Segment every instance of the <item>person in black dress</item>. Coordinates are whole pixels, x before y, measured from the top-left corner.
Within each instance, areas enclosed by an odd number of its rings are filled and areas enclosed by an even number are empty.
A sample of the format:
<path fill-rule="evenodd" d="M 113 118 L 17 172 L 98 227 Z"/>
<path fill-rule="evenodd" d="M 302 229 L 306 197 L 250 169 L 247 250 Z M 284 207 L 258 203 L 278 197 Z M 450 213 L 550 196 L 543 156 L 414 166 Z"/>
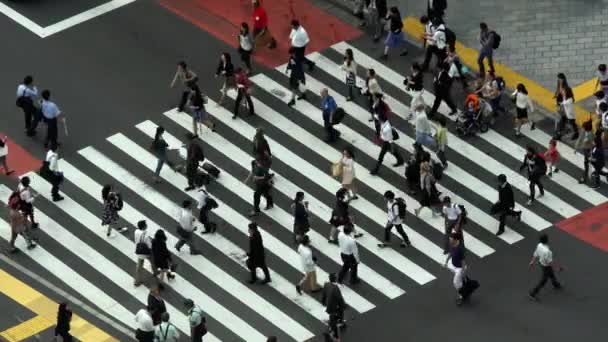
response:
<path fill-rule="evenodd" d="M 294 243 L 299 243 L 302 237 L 308 232 L 310 228 L 308 206 L 308 201 L 304 201 L 304 192 L 299 191 L 301 192 L 297 192 L 292 206 L 294 213 Z"/>
<path fill-rule="evenodd" d="M 59 305 L 57 317 L 57 321 L 55 329 L 55 339 L 57 336 L 61 336 L 64 342 L 69 342 L 73 341 L 73 337 L 69 332 L 71 328 L 70 324 L 72 317 L 72 312 L 70 307 L 64 302 Z"/>
<path fill-rule="evenodd" d="M 156 231 L 153 241 L 152 239 L 152 257 L 154 268 L 154 272 L 157 273 L 158 285 L 161 290 L 164 289 L 164 278 L 166 274 L 168 280 L 174 279 L 175 276 L 171 273 L 170 269 L 172 264 L 172 258 L 166 244 L 167 238 L 164 231 L 160 229 Z"/>
<path fill-rule="evenodd" d="M 265 258 L 265 250 L 260 232 L 256 223 L 251 223 L 248 225 L 249 233 L 249 250 L 247 262 L 247 265 L 250 270 L 251 274 L 251 278 L 248 283 L 252 284 L 257 281 L 256 270 L 258 267 L 262 269 L 266 278 L 263 281 L 264 284 L 269 283 L 271 280 L 268 268 L 267 269 Z"/>
<path fill-rule="evenodd" d="M 236 89 L 236 80 L 234 70 L 234 66 L 231 61 L 231 55 L 227 52 L 223 52 L 221 55 L 219 64 L 218 65 L 215 76 L 216 78 L 222 76 L 224 77 L 224 81 L 221 90 L 222 95 L 218 103 L 221 105 L 222 104 L 229 89 Z"/>

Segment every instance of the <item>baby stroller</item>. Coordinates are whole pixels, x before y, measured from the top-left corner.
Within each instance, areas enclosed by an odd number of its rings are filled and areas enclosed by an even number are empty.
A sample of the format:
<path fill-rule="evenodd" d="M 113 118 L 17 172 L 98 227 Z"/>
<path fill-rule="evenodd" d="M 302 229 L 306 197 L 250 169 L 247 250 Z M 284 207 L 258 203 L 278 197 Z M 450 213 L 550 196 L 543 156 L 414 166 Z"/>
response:
<path fill-rule="evenodd" d="M 458 133 L 463 136 L 474 135 L 478 132 L 484 133 L 488 131 L 493 122 L 492 108 L 489 103 L 474 94 L 470 94 L 465 101 L 465 111 L 459 115 L 456 121 L 456 128 Z"/>

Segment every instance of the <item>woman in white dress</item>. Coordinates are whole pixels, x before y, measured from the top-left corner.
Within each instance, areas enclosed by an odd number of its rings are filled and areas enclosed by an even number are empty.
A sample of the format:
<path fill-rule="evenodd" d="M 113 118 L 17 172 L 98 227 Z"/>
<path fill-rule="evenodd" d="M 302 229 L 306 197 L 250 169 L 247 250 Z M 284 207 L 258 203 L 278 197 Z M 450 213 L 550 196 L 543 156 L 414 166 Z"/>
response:
<path fill-rule="evenodd" d="M 357 199 L 356 188 L 355 184 L 356 176 L 354 161 L 354 156 L 353 151 L 347 148 L 343 151 L 343 155 L 341 160 L 342 168 L 342 184 L 345 189 L 349 190 L 348 196 L 353 200 Z"/>

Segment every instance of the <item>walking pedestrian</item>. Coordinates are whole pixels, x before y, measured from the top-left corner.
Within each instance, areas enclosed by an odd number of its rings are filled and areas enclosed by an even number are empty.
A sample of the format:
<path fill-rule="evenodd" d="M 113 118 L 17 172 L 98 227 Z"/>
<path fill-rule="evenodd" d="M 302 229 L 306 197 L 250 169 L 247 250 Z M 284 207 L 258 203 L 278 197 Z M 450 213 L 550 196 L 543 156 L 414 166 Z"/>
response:
<path fill-rule="evenodd" d="M 17 87 L 16 96 L 17 96 L 16 103 L 17 107 L 21 108 L 24 114 L 25 124 L 25 132 L 27 136 L 32 137 L 36 135 L 36 129 L 40 118 L 40 114 L 37 106 L 38 96 L 39 96 L 37 88 L 34 84 L 32 76 L 29 75 L 24 78 L 24 82 Z"/>
<path fill-rule="evenodd" d="M 589 172 L 589 166 L 591 154 L 594 144 L 595 135 L 593 132 L 592 121 L 588 121 L 582 124 L 583 130 L 583 134 L 576 143 L 576 152 L 580 152 L 584 157 L 583 168 L 583 175 L 579 179 L 578 183 L 582 184 L 586 183 L 588 178 Z M 608 107 L 608 104 L 605 106 Z"/>
<path fill-rule="evenodd" d="M 446 57 L 444 61 L 448 66 L 448 73 L 451 78 L 460 80 L 463 92 L 468 92 L 468 85 L 466 79 L 467 68 L 463 66 L 459 56 L 456 52 L 454 45 L 448 45 L 446 48 Z"/>
<path fill-rule="evenodd" d="M 209 213 L 214 209 L 218 208 L 218 204 L 209 194 L 203 186 L 197 192 L 197 197 L 196 195 L 197 203 L 197 208 L 199 211 L 199 221 L 203 226 L 204 230 L 203 230 L 202 234 L 215 233 L 217 228 L 217 224 L 209 219 Z"/>
<path fill-rule="evenodd" d="M 490 70 L 486 75 L 484 82 L 481 88 L 475 93 L 483 95 L 481 96 L 488 100 L 493 111 L 496 116 L 500 112 L 506 112 L 504 108 L 501 105 L 501 99 L 506 85 L 503 78 L 496 75 L 494 71 Z"/>
<path fill-rule="evenodd" d="M 134 277 L 134 286 L 137 287 L 143 284 L 145 279 L 145 273 L 144 264 L 146 260 L 150 263 L 150 268 L 153 269 L 151 257 L 152 249 L 152 237 L 148 233 L 147 228 L 147 224 L 145 220 L 142 220 L 137 223 L 137 228 L 134 233 L 135 251 L 137 259 L 136 267 Z"/>
<path fill-rule="evenodd" d="M 404 46 L 405 42 L 402 30 L 403 26 L 402 17 L 397 7 L 392 6 L 389 10 L 386 19 L 389 23 L 389 32 L 385 41 L 385 45 L 383 54 L 381 58 L 386 60 L 388 57 L 389 50 L 399 47 Z M 408 54 L 408 50 L 404 47 L 402 51 L 399 56 L 405 56 Z"/>
<path fill-rule="evenodd" d="M 264 248 L 262 237 L 258 229 L 257 224 L 252 222 L 248 224 L 249 236 L 249 253 L 247 253 L 247 267 L 249 268 L 251 276 L 249 282 L 251 284 L 255 283 L 257 279 L 256 271 L 258 267 L 262 269 L 265 277 L 263 284 L 271 282 L 269 271 L 266 265 L 265 254 L 265 246 Z"/>
<path fill-rule="evenodd" d="M 184 305 L 188 313 L 189 322 L 190 328 L 190 332 L 191 342 L 203 342 L 203 337 L 207 332 L 206 323 L 206 319 L 202 310 L 199 306 L 194 303 L 192 299 L 187 299 L 184 301 Z"/>
<path fill-rule="evenodd" d="M 20 197 L 20 203 L 19 208 L 22 212 L 25 217 L 29 219 L 32 229 L 38 228 L 38 224 L 34 218 L 34 209 L 33 205 L 36 195 L 30 186 L 31 179 L 27 176 L 21 177 L 21 179 L 17 189 Z"/>
<path fill-rule="evenodd" d="M 396 159 L 396 163 L 392 166 L 398 167 L 404 164 L 404 160 L 394 142 L 398 136 L 396 131 L 391 125 L 387 118 L 380 118 L 381 124 L 380 134 L 380 138 L 382 142 L 381 149 L 377 162 L 374 168 L 370 173 L 373 175 L 377 175 L 382 164 L 385 154 L 390 151 Z"/>
<path fill-rule="evenodd" d="M 119 227 L 119 212 L 123 207 L 123 200 L 121 194 L 115 191 L 114 190 L 112 185 L 108 184 L 102 188 L 101 196 L 103 201 L 103 212 L 101 222 L 102 227 L 108 225 L 106 233 L 107 237 L 113 237 L 111 233 L 113 229 L 120 233 L 124 233 L 128 231 L 128 227 Z"/>
<path fill-rule="evenodd" d="M 550 279 L 555 290 L 561 290 L 562 286 L 558 281 L 555 275 L 555 267 L 559 271 L 563 271 L 563 267 L 554 261 L 553 254 L 549 246 L 549 239 L 547 234 L 543 233 L 539 238 L 539 242 L 534 252 L 529 265 L 530 270 L 537 261 L 543 273 L 539 282 L 529 293 L 529 298 L 536 301 L 538 300 L 538 293 L 546 284 Z"/>
<path fill-rule="evenodd" d="M 341 257 L 343 264 L 338 275 L 338 283 L 342 284 L 346 273 L 350 272 L 350 284 L 353 285 L 357 284 L 361 281 L 358 276 L 358 265 L 360 261 L 357 244 L 355 238 L 351 234 L 353 231 L 353 227 L 352 223 L 347 223 L 338 234 L 338 244 L 340 249 Z"/>
<path fill-rule="evenodd" d="M 242 22 L 239 33 L 238 38 L 239 45 L 238 50 L 241 60 L 245 66 L 247 74 L 252 74 L 251 55 L 253 52 L 254 43 L 253 38 L 250 32 L 249 26 L 246 22 Z"/>
<path fill-rule="evenodd" d="M 406 202 L 401 198 L 396 198 L 394 192 L 389 190 L 385 192 L 383 197 L 387 202 L 387 221 L 384 227 L 384 242 L 378 245 L 380 247 L 386 247 L 390 244 L 392 227 L 395 227 L 402 240 L 400 246 L 403 247 L 412 246 L 408 236 L 405 232 L 402 225 L 406 215 Z"/>
<path fill-rule="evenodd" d="M 578 127 L 576 123 L 576 115 L 574 105 L 575 100 L 572 88 L 567 87 L 563 89 L 563 94 L 560 94 L 562 100 L 560 104 L 566 120 L 561 120 L 560 123 L 558 133 L 558 137 L 560 137 L 565 125 L 565 121 L 567 121 L 571 127 L 573 131 L 571 138 L 571 140 L 577 140 L 579 136 L 579 131 Z"/>
<path fill-rule="evenodd" d="M 11 170 L 8 165 L 7 158 L 8 160 L 8 153 L 9 151 L 7 141 L 8 137 L 6 135 L 4 138 L 0 139 L 0 165 L 3 167 L 5 175 L 9 176 L 10 175 L 15 172 L 13 171 L 15 170 Z"/>
<path fill-rule="evenodd" d="M 507 181 L 506 175 L 501 174 L 497 177 L 499 185 L 498 195 L 498 201 L 492 205 L 491 212 L 493 214 L 499 214 L 499 226 L 496 235 L 498 236 L 504 233 L 504 228 L 506 221 L 507 216 L 516 216 L 518 221 L 521 221 L 521 211 L 514 210 L 515 206 L 514 194 L 511 185 Z"/>
<path fill-rule="evenodd" d="M 191 133 L 187 133 L 186 138 L 188 142 L 186 148 L 187 149 L 186 156 L 186 174 L 188 185 L 183 191 L 189 191 L 193 190 L 196 186 L 200 186 L 197 183 L 197 178 L 199 174 L 199 165 L 205 160 L 205 156 L 201 145 L 198 140 L 196 135 Z"/>
<path fill-rule="evenodd" d="M 73 314 L 71 308 L 65 301 L 59 304 L 57 316 L 57 320 L 55 329 L 54 334 L 56 340 L 59 335 L 61 337 L 63 342 L 72 342 L 74 337 L 70 334 L 71 326 L 71 322 Z"/>
<path fill-rule="evenodd" d="M 321 99 L 322 114 L 326 135 L 325 142 L 330 143 L 336 142 L 340 135 L 340 132 L 335 129 L 332 121 L 333 116 L 338 109 L 335 99 L 331 96 L 330 96 L 327 88 L 323 88 L 320 93 Z"/>
<path fill-rule="evenodd" d="M 173 79 L 169 87 L 173 88 L 178 81 L 182 83 L 183 87 L 182 94 L 177 108 L 178 112 L 183 111 L 190 93 L 190 88 L 195 85 L 198 81 L 198 77 L 195 72 L 189 69 L 185 61 L 179 61 L 177 64 L 177 69 Z"/>
<path fill-rule="evenodd" d="M 27 244 L 27 250 L 32 249 L 37 246 L 34 240 L 31 235 L 30 225 L 26 218 L 21 211 L 17 208 L 13 208 L 9 206 L 9 212 L 8 216 L 11 229 L 11 235 L 9 243 L 10 248 L 9 251 L 11 253 L 15 253 L 20 250 L 15 246 L 16 238 L 20 235 L 24 238 Z"/>
<path fill-rule="evenodd" d="M 422 145 L 432 149 L 436 148 L 435 147 L 435 140 L 433 137 L 433 127 L 426 114 L 425 109 L 423 104 L 418 104 L 414 110 L 416 115 L 415 120 L 415 141 Z"/>
<path fill-rule="evenodd" d="M 479 68 L 480 79 L 485 79 L 485 70 L 484 59 L 487 59 L 490 71 L 494 72 L 495 70 L 493 60 L 493 53 L 496 36 L 495 32 L 490 30 L 488 26 L 484 21 L 479 24 L 480 30 L 479 36 L 480 49 L 477 61 Z"/>
<path fill-rule="evenodd" d="M 289 36 L 291 43 L 291 47 L 293 47 L 295 51 L 296 58 L 300 59 L 300 60 L 308 65 L 310 71 L 314 70 L 315 63 L 310 60 L 306 57 L 305 50 L 310 41 L 308 34 L 302 26 L 299 21 L 295 19 L 291 21 L 291 31 Z"/>
<path fill-rule="evenodd" d="M 169 251 L 166 244 L 167 238 L 164 231 L 162 229 L 158 229 L 155 234 L 152 243 L 151 254 L 152 258 L 153 272 L 156 275 L 159 289 L 164 291 L 165 277 L 169 280 L 175 279 L 175 275 L 171 271 L 173 264 L 171 253 Z"/>
<path fill-rule="evenodd" d="M 378 145 L 381 145 L 382 141 L 381 136 L 381 122 L 388 120 L 391 111 L 389 107 L 384 100 L 384 96 L 380 93 L 373 94 L 372 116 L 374 123 L 375 135 L 373 139 L 373 142 Z"/>
<path fill-rule="evenodd" d="M 305 74 L 303 68 L 303 61 L 296 57 L 295 50 L 293 47 L 289 49 L 289 53 L 290 57 L 286 68 L 286 73 L 289 73 L 289 83 L 291 91 L 291 98 L 289 102 L 288 101 L 288 106 L 293 106 L 296 102 L 296 97 L 298 100 L 302 99 L 306 100 L 305 78 Z"/>
<path fill-rule="evenodd" d="M 357 193 L 355 164 L 354 159 L 354 153 L 350 147 L 346 147 L 343 151 L 342 157 L 340 161 L 342 165 L 342 182 L 341 180 L 342 187 L 348 190 L 347 194 L 350 200 L 354 200 L 358 199 Z"/>
<path fill-rule="evenodd" d="M 313 293 L 319 292 L 321 289 L 320 285 L 317 283 L 316 266 L 316 257 L 313 256 L 312 250 L 310 246 L 310 240 L 307 234 L 302 237 L 302 238 L 297 250 L 300 257 L 301 262 L 302 266 L 302 272 L 304 273 L 304 277 L 300 280 L 296 286 L 296 290 L 298 294 L 302 295 L 302 290 L 309 291 Z"/>
<path fill-rule="evenodd" d="M 599 113 L 600 123 L 603 130 L 608 130 L 608 103 L 606 102 L 600 102 L 598 105 L 598 109 Z"/>
<path fill-rule="evenodd" d="M 429 18 L 437 18 L 442 19 L 444 15 L 444 13 L 447 8 L 447 0 L 428 0 L 427 5 L 427 14 Z"/>
<path fill-rule="evenodd" d="M 413 117 L 414 109 L 420 105 L 423 105 L 423 109 L 426 105 L 422 97 L 423 87 L 423 75 L 422 70 L 420 66 L 417 62 L 414 62 L 411 67 L 411 74 L 404 80 L 404 84 L 407 90 L 412 97 L 409 107 L 410 107 L 410 113 L 407 118 L 408 121 Z"/>
<path fill-rule="evenodd" d="M 191 111 L 193 128 L 193 134 L 198 137 L 199 131 L 199 124 L 203 124 L 208 127 L 214 132 L 216 126 L 211 117 L 205 108 L 205 105 L 208 101 L 207 97 L 201 91 L 199 87 L 196 84 L 191 87 L 191 91 L 189 103 Z M 203 133 L 203 130 L 201 126 L 200 132 Z"/>
<path fill-rule="evenodd" d="M 608 72 L 606 64 L 599 64 L 597 70 L 597 80 L 594 89 L 598 89 L 598 85 L 600 87 L 602 91 L 606 94 L 608 94 Z"/>
<path fill-rule="evenodd" d="M 269 173 L 272 165 L 272 155 L 270 147 L 268 141 L 266 140 L 264 130 L 260 127 L 258 127 L 252 141 L 253 141 L 253 152 L 255 159 L 260 161 L 263 167 L 265 167 Z M 270 174 L 269 176 L 271 177 L 274 175 Z"/>
<path fill-rule="evenodd" d="M 255 115 L 254 105 L 251 96 L 253 83 L 249 79 L 247 75 L 246 71 L 241 68 L 236 68 L 236 82 L 237 96 L 235 101 L 234 110 L 234 114 L 232 118 L 235 119 L 238 117 L 241 103 L 244 97 L 246 101 L 250 116 Z"/>
<path fill-rule="evenodd" d="M 457 304 L 459 305 L 463 303 L 464 299 L 463 295 L 461 294 L 461 290 L 465 282 L 465 274 L 467 266 L 465 259 L 465 248 L 461 241 L 461 238 L 459 234 L 451 234 L 450 239 L 450 249 L 444 265 L 444 266 L 454 273 L 453 284 L 457 294 Z"/>
<path fill-rule="evenodd" d="M 376 77 L 376 73 L 374 69 L 371 68 L 367 70 L 366 85 L 365 89 L 362 92 L 362 94 L 368 97 L 368 105 L 371 116 L 368 121 L 374 121 L 374 105 L 377 94 L 382 94 L 382 90 L 378 82 Z"/>
<path fill-rule="evenodd" d="M 444 63 L 446 56 L 447 39 L 446 34 L 446 27 L 441 18 L 433 17 L 429 18 L 431 25 L 425 29 L 425 36 L 424 36 L 426 47 L 424 60 L 422 66 L 422 71 L 427 71 L 433 55 L 436 57 L 436 67 L 439 68 L 442 63 Z M 425 18 L 421 18 L 422 21 Z"/>
<path fill-rule="evenodd" d="M 444 235 L 444 255 L 449 253 L 449 249 L 450 245 L 449 241 L 451 234 L 458 234 L 462 235 L 462 218 L 463 212 L 459 205 L 451 202 L 451 198 L 447 195 L 443 200 L 443 208 L 442 212 L 445 220 L 444 226 L 445 230 Z"/>
<path fill-rule="evenodd" d="M 136 331 L 135 336 L 138 342 L 154 342 L 155 329 L 151 314 L 151 310 L 150 307 L 140 309 L 135 316 L 135 320 L 137 327 Z"/>
<path fill-rule="evenodd" d="M 549 177 L 552 177 L 554 171 L 556 173 L 560 171 L 557 166 L 560 158 L 560 154 L 557 148 L 557 139 L 551 139 L 547 150 L 543 156 L 547 164 L 548 174 Z"/>
<path fill-rule="evenodd" d="M 215 77 L 223 77 L 223 84 L 220 90 L 221 94 L 220 100 L 218 102 L 219 105 L 223 104 L 223 102 L 227 94 L 228 90 L 232 89 L 236 89 L 236 81 L 234 71 L 235 70 L 231 60 L 231 55 L 227 52 L 223 52 L 220 57 L 220 60 L 217 67 Z"/>
<path fill-rule="evenodd" d="M 151 285 L 149 293 L 147 300 L 147 305 L 150 310 L 154 326 L 158 326 L 162 321 L 167 322 L 168 320 L 162 319 L 163 315 L 167 313 L 166 305 L 164 300 L 161 296 L 159 287 L 155 285 Z"/>
<path fill-rule="evenodd" d="M 291 206 L 294 214 L 294 226 L 293 230 L 294 234 L 294 243 L 296 244 L 301 243 L 303 237 L 310 229 L 309 216 L 308 201 L 304 200 L 305 196 L 304 192 L 298 191 L 295 196 L 294 201 Z"/>
<path fill-rule="evenodd" d="M 348 194 L 348 190 L 342 186 L 335 194 L 336 198 L 336 203 L 334 208 L 332 212 L 332 216 L 329 222 L 331 225 L 330 233 L 328 243 L 338 244 L 337 237 L 339 232 L 338 228 L 353 223 L 353 217 L 349 211 L 349 204 L 352 199 Z M 354 237 L 357 238 L 361 237 L 364 234 L 355 232 L 354 224 L 351 228 L 354 232 Z"/>
<path fill-rule="evenodd" d="M 161 125 L 156 128 L 155 136 L 151 145 L 151 149 L 157 159 L 157 163 L 153 181 L 157 184 L 161 182 L 160 173 L 163 166 L 166 162 L 173 170 L 173 164 L 168 158 L 167 153 L 169 145 L 164 139 L 163 136 L 165 130 Z"/>
<path fill-rule="evenodd" d="M 340 68 L 346 73 L 345 79 L 345 83 L 347 88 L 347 94 L 346 101 L 353 101 L 356 87 L 357 73 L 357 64 L 354 59 L 353 51 L 350 48 L 345 50 L 344 61 Z"/>
<path fill-rule="evenodd" d="M 161 320 L 160 324 L 156 327 L 155 332 L 155 342 L 178 342 L 180 338 L 179 330 L 170 322 L 170 316 L 168 312 L 163 312 L 161 316 Z"/>
<path fill-rule="evenodd" d="M 438 118 L 439 125 L 436 129 L 435 138 L 435 143 L 437 147 L 437 156 L 441 162 L 444 169 L 448 168 L 448 161 L 447 163 L 446 153 L 448 142 L 447 119 L 443 116 Z"/>
<path fill-rule="evenodd" d="M 63 172 L 60 171 L 58 165 L 59 163 L 57 149 L 57 147 L 54 143 L 49 149 L 46 156 L 45 161 L 41 170 L 41 174 L 52 186 L 51 190 L 51 194 L 53 202 L 61 201 L 65 198 L 59 194 L 59 187 L 64 179 Z"/>
<path fill-rule="evenodd" d="M 435 99 L 428 117 L 433 120 L 437 112 L 442 101 L 444 101 L 451 111 L 448 115 L 453 115 L 457 113 L 457 108 L 452 99 L 451 94 L 451 88 L 453 80 L 448 73 L 448 67 L 446 63 L 440 62 L 438 68 L 439 66 L 439 71 L 437 75 L 434 80 Z"/>
<path fill-rule="evenodd" d="M 529 122 L 528 115 L 529 112 L 533 112 L 535 110 L 534 105 L 528 96 L 528 92 L 526 88 L 523 84 L 519 83 L 511 96 L 515 103 L 516 108 L 515 129 L 515 135 L 520 137 L 521 131 L 521 126 Z M 535 123 L 532 123 L 530 127 L 532 131 L 535 127 Z"/>
<path fill-rule="evenodd" d="M 364 0 L 364 7 L 363 11 L 366 16 L 367 22 L 363 19 L 359 25 L 363 27 L 367 26 L 371 27 L 374 33 L 373 37 L 373 41 L 376 42 L 378 41 L 383 33 L 385 24 L 385 20 L 387 13 L 387 0 Z"/>
<path fill-rule="evenodd" d="M 250 216 L 255 216 L 259 215 L 260 211 L 259 205 L 262 195 L 266 200 L 266 206 L 265 210 L 269 210 L 273 208 L 274 204 L 271 192 L 272 186 L 271 179 L 268 170 L 262 163 L 263 162 L 257 159 L 252 162 L 252 170 L 248 179 L 253 178 L 255 189 L 253 197 L 253 211 L 250 212 Z"/>
<path fill-rule="evenodd" d="M 253 34 L 255 45 L 255 49 L 259 49 L 260 47 L 264 46 L 270 49 L 276 48 L 277 44 L 275 39 L 272 35 L 269 29 L 269 22 L 267 14 L 265 10 L 261 4 L 261 0 L 253 0 L 253 11 L 252 15 L 253 19 Z"/>
<path fill-rule="evenodd" d="M 530 190 L 529 198 L 527 205 L 533 204 L 535 200 L 535 188 L 538 187 L 540 193 L 538 197 L 544 196 L 544 188 L 541 182 L 541 178 L 546 174 L 547 168 L 546 162 L 541 154 L 537 153 L 534 147 L 528 146 L 526 149 L 526 153 L 523 160 L 519 170 L 521 172 L 525 167 L 528 174 L 528 178 Z"/>
<path fill-rule="evenodd" d="M 430 163 L 431 162 L 425 161 L 420 164 L 420 190 L 419 199 L 420 207 L 414 210 L 417 217 L 420 212 L 424 207 L 428 207 L 431 211 L 433 217 L 437 216 L 439 211 L 437 207 L 440 203 L 439 197 L 439 193 L 436 187 L 436 180 L 433 175 Z"/>
<path fill-rule="evenodd" d="M 195 219 L 192 212 L 192 203 L 188 198 L 182 202 L 182 206 L 179 212 L 177 220 L 179 224 L 177 228 L 178 237 L 179 237 L 178 241 L 174 247 L 179 252 L 182 247 L 187 244 L 190 250 L 190 255 L 196 255 L 200 254 L 200 253 L 195 245 L 194 238 L 194 233 L 198 228 L 194 225 Z"/>
<path fill-rule="evenodd" d="M 591 151 L 589 161 L 592 165 L 594 169 L 592 175 L 593 179 L 592 188 L 598 188 L 600 185 L 600 176 L 606 176 L 608 181 L 608 173 L 603 171 L 605 164 L 605 151 L 603 147 L 603 143 L 601 134 L 595 136 L 594 141 L 594 146 Z"/>
<path fill-rule="evenodd" d="M 58 106 L 54 102 L 50 101 L 51 95 L 50 90 L 43 90 L 42 95 L 41 112 L 45 122 L 47 125 L 47 133 L 44 146 L 47 148 L 50 146 L 59 146 L 58 139 L 58 119 L 62 113 Z M 64 123 L 65 125 L 65 117 L 62 117 Z"/>
<path fill-rule="evenodd" d="M 343 297 L 339 286 L 337 280 L 338 279 L 335 273 L 329 273 L 329 281 L 323 286 L 322 304 L 326 306 L 326 312 L 329 316 L 329 333 L 332 339 L 337 340 L 339 339 L 339 326 L 344 326 L 344 312 L 347 306 L 347 305 Z"/>

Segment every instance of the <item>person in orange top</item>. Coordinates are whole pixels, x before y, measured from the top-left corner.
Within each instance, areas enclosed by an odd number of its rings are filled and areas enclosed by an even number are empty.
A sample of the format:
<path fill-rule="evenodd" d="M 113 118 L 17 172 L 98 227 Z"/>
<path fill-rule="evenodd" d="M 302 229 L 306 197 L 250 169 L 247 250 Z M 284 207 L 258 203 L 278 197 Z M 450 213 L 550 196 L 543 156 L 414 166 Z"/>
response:
<path fill-rule="evenodd" d="M 560 155 L 557 149 L 557 139 L 551 139 L 549 143 L 548 150 L 544 153 L 544 158 L 547 164 L 548 174 L 551 177 L 554 171 L 556 174 L 559 170 L 557 167 L 558 160 L 559 162 Z"/>
<path fill-rule="evenodd" d="M 268 29 L 268 18 L 267 14 L 265 10 L 262 6 L 260 0 L 253 0 L 253 15 L 252 13 L 253 21 L 253 34 L 256 47 L 258 47 L 261 45 L 266 45 L 269 49 L 273 49 L 277 46 L 276 41 Z"/>

